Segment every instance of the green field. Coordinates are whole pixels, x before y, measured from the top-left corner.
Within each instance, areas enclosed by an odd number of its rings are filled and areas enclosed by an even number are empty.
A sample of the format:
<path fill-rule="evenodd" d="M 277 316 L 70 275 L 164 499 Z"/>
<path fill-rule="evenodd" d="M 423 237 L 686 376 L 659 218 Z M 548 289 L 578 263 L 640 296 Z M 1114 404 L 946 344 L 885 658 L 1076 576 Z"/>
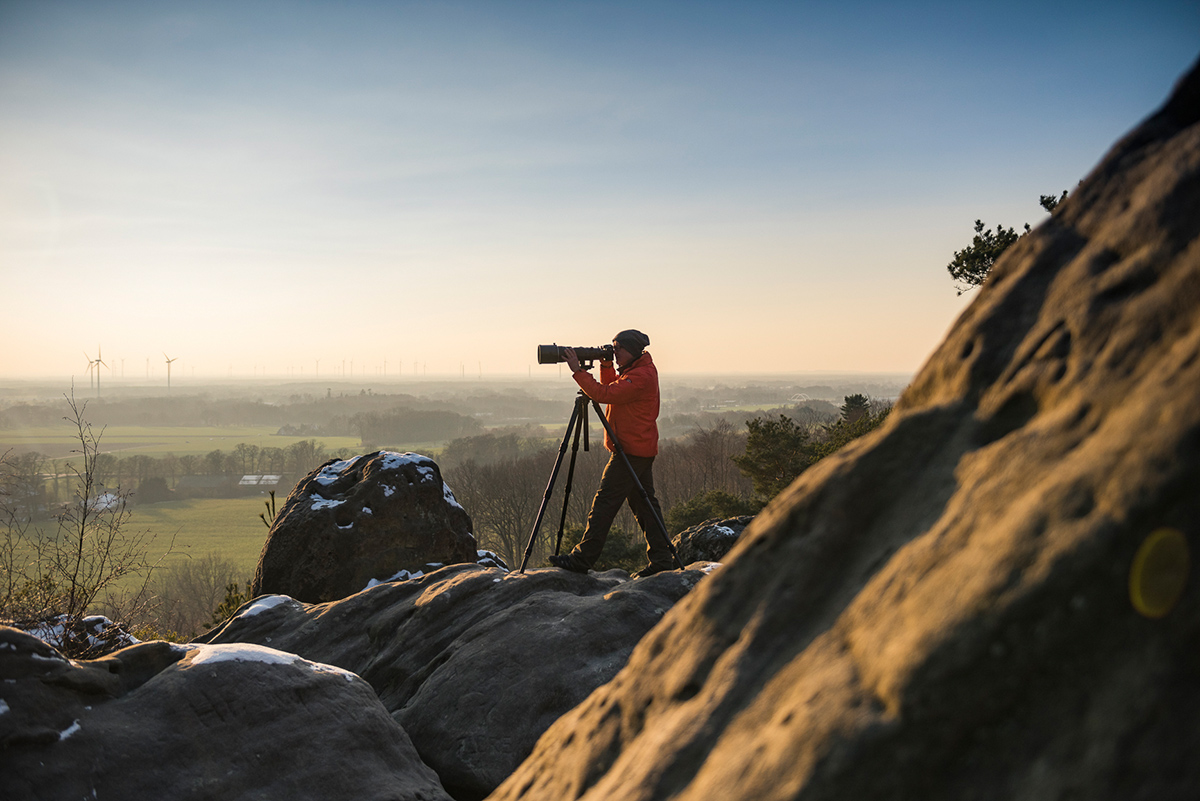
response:
<path fill-rule="evenodd" d="M 134 506 L 126 528 L 133 531 L 148 531 L 156 536 L 149 556 L 153 563 L 169 547 L 174 536 L 174 551 L 166 562 L 207 555 L 211 551 L 234 563 L 243 579 L 248 579 L 252 576 L 268 531 L 257 515 L 265 510 L 263 498 L 195 499 Z M 283 498 L 277 498 L 277 506 L 282 506 Z"/>
<path fill-rule="evenodd" d="M 346 448 L 361 450 L 359 437 L 317 436 L 280 436 L 275 434 L 277 427 L 263 426 L 231 427 L 113 426 L 104 429 L 94 428 L 93 433 L 99 438 L 101 452 L 115 454 L 122 457 L 139 454 L 157 456 L 172 453 L 177 456 L 192 455 L 202 456 L 214 450 L 229 451 L 241 443 L 263 447 L 285 448 L 299 441 L 314 439 L 328 451 Z M 0 430 L 0 454 L 11 447 L 19 452 L 33 450 L 54 458 L 69 456 L 71 451 L 79 448 L 77 433 L 72 426 L 55 426 Z"/>

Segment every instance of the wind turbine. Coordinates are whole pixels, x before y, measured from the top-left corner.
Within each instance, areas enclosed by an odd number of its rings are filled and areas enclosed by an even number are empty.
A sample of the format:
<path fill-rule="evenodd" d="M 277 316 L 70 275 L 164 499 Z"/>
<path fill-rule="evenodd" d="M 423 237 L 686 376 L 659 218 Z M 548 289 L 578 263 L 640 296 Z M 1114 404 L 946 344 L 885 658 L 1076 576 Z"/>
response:
<path fill-rule="evenodd" d="M 100 366 L 108 367 L 102 360 L 101 348 L 98 344 L 97 357 L 94 361 L 85 353 L 85 358 L 87 358 L 89 363 L 89 377 L 94 368 L 96 380 L 95 385 L 97 397 L 100 395 Z"/>
<path fill-rule="evenodd" d="M 170 384 L 171 364 L 179 358 L 177 357 L 173 359 L 163 352 L 164 357 L 166 361 L 168 386 L 168 391 L 170 391 Z"/>

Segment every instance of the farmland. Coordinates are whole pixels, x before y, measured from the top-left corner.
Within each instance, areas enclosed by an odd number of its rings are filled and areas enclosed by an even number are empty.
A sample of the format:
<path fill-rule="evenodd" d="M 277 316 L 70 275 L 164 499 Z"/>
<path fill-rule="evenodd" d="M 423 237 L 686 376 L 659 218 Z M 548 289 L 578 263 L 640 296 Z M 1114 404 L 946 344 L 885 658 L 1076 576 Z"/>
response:
<path fill-rule="evenodd" d="M 227 499 L 192 499 L 134 506 L 128 525 L 133 530 L 150 532 L 155 538 L 149 556 L 153 563 L 174 543 L 174 549 L 166 563 L 215 553 L 233 563 L 241 577 L 248 579 L 252 576 L 268 530 L 258 516 L 264 509 L 263 498 L 254 497 Z"/>

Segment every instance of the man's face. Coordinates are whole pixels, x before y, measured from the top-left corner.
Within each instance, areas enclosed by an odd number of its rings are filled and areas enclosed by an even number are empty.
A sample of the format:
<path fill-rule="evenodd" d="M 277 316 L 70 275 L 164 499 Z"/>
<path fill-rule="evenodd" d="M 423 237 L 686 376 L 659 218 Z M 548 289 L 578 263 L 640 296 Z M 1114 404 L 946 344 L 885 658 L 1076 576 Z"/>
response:
<path fill-rule="evenodd" d="M 614 359 L 618 367 L 623 369 L 634 360 L 635 356 L 623 348 L 615 339 L 613 342 L 614 355 Z"/>

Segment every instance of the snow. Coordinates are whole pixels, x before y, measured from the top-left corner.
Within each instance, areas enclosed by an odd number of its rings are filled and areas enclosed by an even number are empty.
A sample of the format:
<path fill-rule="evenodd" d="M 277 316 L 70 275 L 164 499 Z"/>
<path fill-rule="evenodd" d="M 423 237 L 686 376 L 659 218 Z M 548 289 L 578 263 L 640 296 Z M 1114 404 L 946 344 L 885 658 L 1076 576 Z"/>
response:
<path fill-rule="evenodd" d="M 389 497 L 395 493 L 395 487 L 388 485 L 381 485 L 384 493 L 385 497 Z"/>
<path fill-rule="evenodd" d="M 702 572 L 706 574 L 710 574 L 724 565 L 718 562 L 709 562 L 700 568 Z"/>
<path fill-rule="evenodd" d="M 98 648 L 113 645 L 123 647 L 139 643 L 138 639 L 127 633 L 105 616 L 95 615 L 83 618 L 79 621 L 86 638 L 86 645 L 90 648 Z M 56 648 L 61 649 L 68 635 L 65 615 L 60 615 L 54 619 L 43 622 L 24 631 L 29 634 Z M 75 635 L 79 635 L 79 629 L 75 629 Z M 48 659 L 50 657 L 40 657 L 33 655 L 37 658 Z"/>
<path fill-rule="evenodd" d="M 255 616 L 267 610 L 283 604 L 298 605 L 298 601 L 286 595 L 269 595 L 257 599 L 236 616 L 238 618 L 246 618 Z"/>
<path fill-rule="evenodd" d="M 80 720 L 75 720 L 71 726 L 59 733 L 59 740 L 62 741 L 69 738 L 81 730 Z"/>
<path fill-rule="evenodd" d="M 445 501 L 451 505 L 461 509 L 463 508 L 456 500 L 449 486 L 443 481 L 443 494 Z"/>
<path fill-rule="evenodd" d="M 66 632 L 66 626 L 62 623 L 56 622 L 52 624 L 51 622 L 43 622 L 25 631 L 27 633 L 43 641 L 53 645 L 61 643 Z M 64 618 L 60 616 L 54 620 L 60 622 Z"/>
<path fill-rule="evenodd" d="M 348 681 L 358 678 L 355 673 L 330 665 L 309 661 L 295 654 L 253 644 L 243 643 L 231 644 L 190 644 L 189 651 L 192 655 L 190 662 L 191 667 L 231 661 L 242 662 L 255 662 L 278 665 L 294 665 L 308 668 L 314 672 L 340 675 Z"/>
<path fill-rule="evenodd" d="M 736 532 L 730 528 L 725 526 L 718 526 L 713 529 L 713 533 L 726 537 L 736 537 L 738 536 Z"/>
<path fill-rule="evenodd" d="M 0 716 L 10 711 L 10 708 L 6 701 L 0 698 Z"/>
<path fill-rule="evenodd" d="M 334 482 L 340 478 L 340 474 L 354 465 L 361 456 L 357 456 L 349 460 L 339 460 L 324 466 L 314 478 L 315 481 L 323 485 L 328 485 Z"/>
<path fill-rule="evenodd" d="M 382 580 L 372 578 L 363 589 L 369 589 L 384 583 L 414 579 L 420 578 L 424 576 L 424 572 L 419 570 L 411 572 L 405 569 L 400 571 L 389 578 Z"/>
<path fill-rule="evenodd" d="M 309 496 L 313 501 L 311 509 L 315 511 L 316 510 L 332 508 L 342 505 L 346 501 L 342 500 L 331 500 L 322 498 L 314 495 Z"/>
<path fill-rule="evenodd" d="M 410 452 L 400 453 L 385 451 L 380 454 L 383 458 L 383 469 L 388 470 L 392 470 L 397 469 L 406 464 L 411 464 L 421 466 L 425 466 L 433 461 L 428 457 L 420 454 Z"/>

